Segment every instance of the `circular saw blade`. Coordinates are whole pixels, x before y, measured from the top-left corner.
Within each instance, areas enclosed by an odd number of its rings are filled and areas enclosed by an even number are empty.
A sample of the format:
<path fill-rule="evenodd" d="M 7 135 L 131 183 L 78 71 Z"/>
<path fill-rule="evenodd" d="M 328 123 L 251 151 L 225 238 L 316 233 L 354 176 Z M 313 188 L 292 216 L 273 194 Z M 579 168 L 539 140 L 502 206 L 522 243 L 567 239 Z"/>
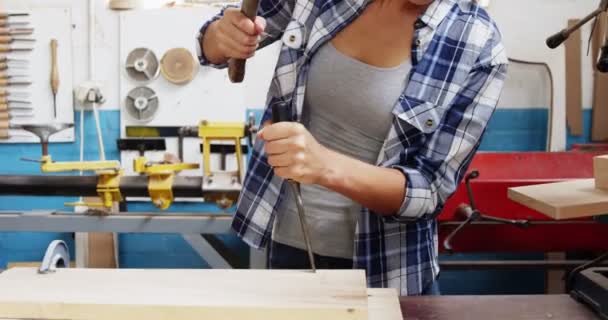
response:
<path fill-rule="evenodd" d="M 160 69 L 160 62 L 154 52 L 146 48 L 137 48 L 130 52 L 125 63 L 126 71 L 129 77 L 137 81 L 149 81 L 155 79 L 159 75 Z"/>
<path fill-rule="evenodd" d="M 136 87 L 129 92 L 125 101 L 125 107 L 128 114 L 133 118 L 140 121 L 147 122 L 154 118 L 158 110 L 159 104 L 159 100 L 154 90 L 147 87 Z"/>

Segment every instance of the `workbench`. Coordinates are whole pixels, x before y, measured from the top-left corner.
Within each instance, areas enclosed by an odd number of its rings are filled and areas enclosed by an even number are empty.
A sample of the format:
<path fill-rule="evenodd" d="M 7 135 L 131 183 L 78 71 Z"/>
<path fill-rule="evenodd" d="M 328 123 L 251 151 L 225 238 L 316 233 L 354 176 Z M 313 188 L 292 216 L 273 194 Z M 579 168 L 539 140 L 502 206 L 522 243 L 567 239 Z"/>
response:
<path fill-rule="evenodd" d="M 593 312 L 567 295 L 515 295 L 511 296 L 441 296 L 403 297 L 399 299 L 404 320 L 445 320 L 449 319 L 470 320 L 537 320 L 541 319 L 562 320 L 594 320 L 599 319 Z"/>

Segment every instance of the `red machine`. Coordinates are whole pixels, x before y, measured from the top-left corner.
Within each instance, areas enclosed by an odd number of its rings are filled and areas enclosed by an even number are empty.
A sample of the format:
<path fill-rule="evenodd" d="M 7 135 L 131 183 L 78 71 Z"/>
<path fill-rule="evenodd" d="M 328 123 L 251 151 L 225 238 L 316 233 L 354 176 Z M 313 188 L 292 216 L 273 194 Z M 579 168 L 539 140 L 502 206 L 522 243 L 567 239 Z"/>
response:
<path fill-rule="evenodd" d="M 448 251 L 459 253 L 486 252 L 557 252 L 580 251 L 608 251 L 608 224 L 592 219 L 564 221 L 553 221 L 544 215 L 508 199 L 507 190 L 511 187 L 554 182 L 568 179 L 589 178 L 593 177 L 593 157 L 607 152 L 588 152 L 532 153 L 479 153 L 475 157 L 467 175 L 470 181 L 470 190 L 474 200 L 474 210 L 470 208 L 471 202 L 464 180 L 454 196 L 450 198 L 439 218 L 440 247 L 443 252 Z M 463 222 L 468 216 L 472 221 L 464 226 Z M 458 227 L 462 228 L 450 237 L 453 232 Z M 487 220 L 479 214 L 490 216 Z M 450 240 L 445 243 L 447 236 Z"/>

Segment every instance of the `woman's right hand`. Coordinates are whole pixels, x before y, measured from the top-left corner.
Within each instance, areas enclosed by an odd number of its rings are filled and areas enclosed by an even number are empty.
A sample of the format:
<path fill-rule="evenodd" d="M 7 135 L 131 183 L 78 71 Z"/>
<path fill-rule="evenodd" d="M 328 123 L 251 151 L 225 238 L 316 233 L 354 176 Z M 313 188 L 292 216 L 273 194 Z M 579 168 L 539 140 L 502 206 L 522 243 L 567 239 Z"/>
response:
<path fill-rule="evenodd" d="M 264 32 L 266 25 L 265 19 L 261 17 L 256 17 L 255 22 L 243 14 L 239 8 L 229 8 L 224 11 L 224 15 L 218 20 L 211 24 L 204 35 L 202 46 L 205 55 L 210 62 L 218 64 L 223 63 L 232 58 L 246 59 L 253 56 L 258 46 L 260 35 Z"/>

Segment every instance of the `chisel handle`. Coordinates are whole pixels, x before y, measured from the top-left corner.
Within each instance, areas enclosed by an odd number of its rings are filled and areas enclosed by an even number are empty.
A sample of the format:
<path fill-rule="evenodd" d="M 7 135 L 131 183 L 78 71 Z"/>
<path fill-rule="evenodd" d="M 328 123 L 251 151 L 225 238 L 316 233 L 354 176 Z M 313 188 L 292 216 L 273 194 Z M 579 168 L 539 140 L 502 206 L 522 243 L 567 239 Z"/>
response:
<path fill-rule="evenodd" d="M 50 44 L 51 48 L 51 85 L 52 93 L 56 96 L 58 91 L 60 82 L 58 69 L 57 62 L 57 51 L 58 43 L 56 39 L 52 39 Z"/>
<path fill-rule="evenodd" d="M 0 62 L 0 70 L 7 70 L 8 68 L 8 64 L 5 62 Z"/>
<path fill-rule="evenodd" d="M 0 112 L 4 111 L 8 111 L 8 104 L 6 103 L 0 103 Z"/>
<path fill-rule="evenodd" d="M 14 40 L 14 38 L 12 36 L 8 35 L 0 35 L 0 44 L 9 44 L 13 42 Z"/>
<path fill-rule="evenodd" d="M 7 111 L 0 111 L 0 121 L 7 121 L 11 119 L 12 118 Z"/>
<path fill-rule="evenodd" d="M 0 129 L 0 139 L 9 139 L 10 137 L 8 129 Z"/>
<path fill-rule="evenodd" d="M 0 120 L 0 130 L 6 130 L 10 128 L 10 124 L 8 120 Z"/>
<path fill-rule="evenodd" d="M 7 27 L 0 27 L 0 35 L 10 35 L 11 33 L 11 29 Z"/>
<path fill-rule="evenodd" d="M 234 83 L 240 83 L 243 81 L 245 73 L 246 59 L 230 59 L 228 73 L 229 71 L 229 79 Z M 254 22 L 258 11 L 259 0 L 243 0 L 241 7 L 241 12 L 247 17 Z"/>
<path fill-rule="evenodd" d="M 8 86 L 10 83 L 8 79 L 0 79 L 0 86 Z"/>
<path fill-rule="evenodd" d="M 9 97 L 5 96 L 0 95 L 0 104 L 7 104 L 8 102 L 8 98 Z"/>
<path fill-rule="evenodd" d="M 0 96 L 5 97 L 9 95 L 9 94 L 8 90 L 4 89 L 0 89 Z"/>
<path fill-rule="evenodd" d="M 0 45 L 0 52 L 6 53 L 7 52 L 11 52 L 12 50 L 11 46 L 7 45 L 3 44 L 5 45 Z"/>

